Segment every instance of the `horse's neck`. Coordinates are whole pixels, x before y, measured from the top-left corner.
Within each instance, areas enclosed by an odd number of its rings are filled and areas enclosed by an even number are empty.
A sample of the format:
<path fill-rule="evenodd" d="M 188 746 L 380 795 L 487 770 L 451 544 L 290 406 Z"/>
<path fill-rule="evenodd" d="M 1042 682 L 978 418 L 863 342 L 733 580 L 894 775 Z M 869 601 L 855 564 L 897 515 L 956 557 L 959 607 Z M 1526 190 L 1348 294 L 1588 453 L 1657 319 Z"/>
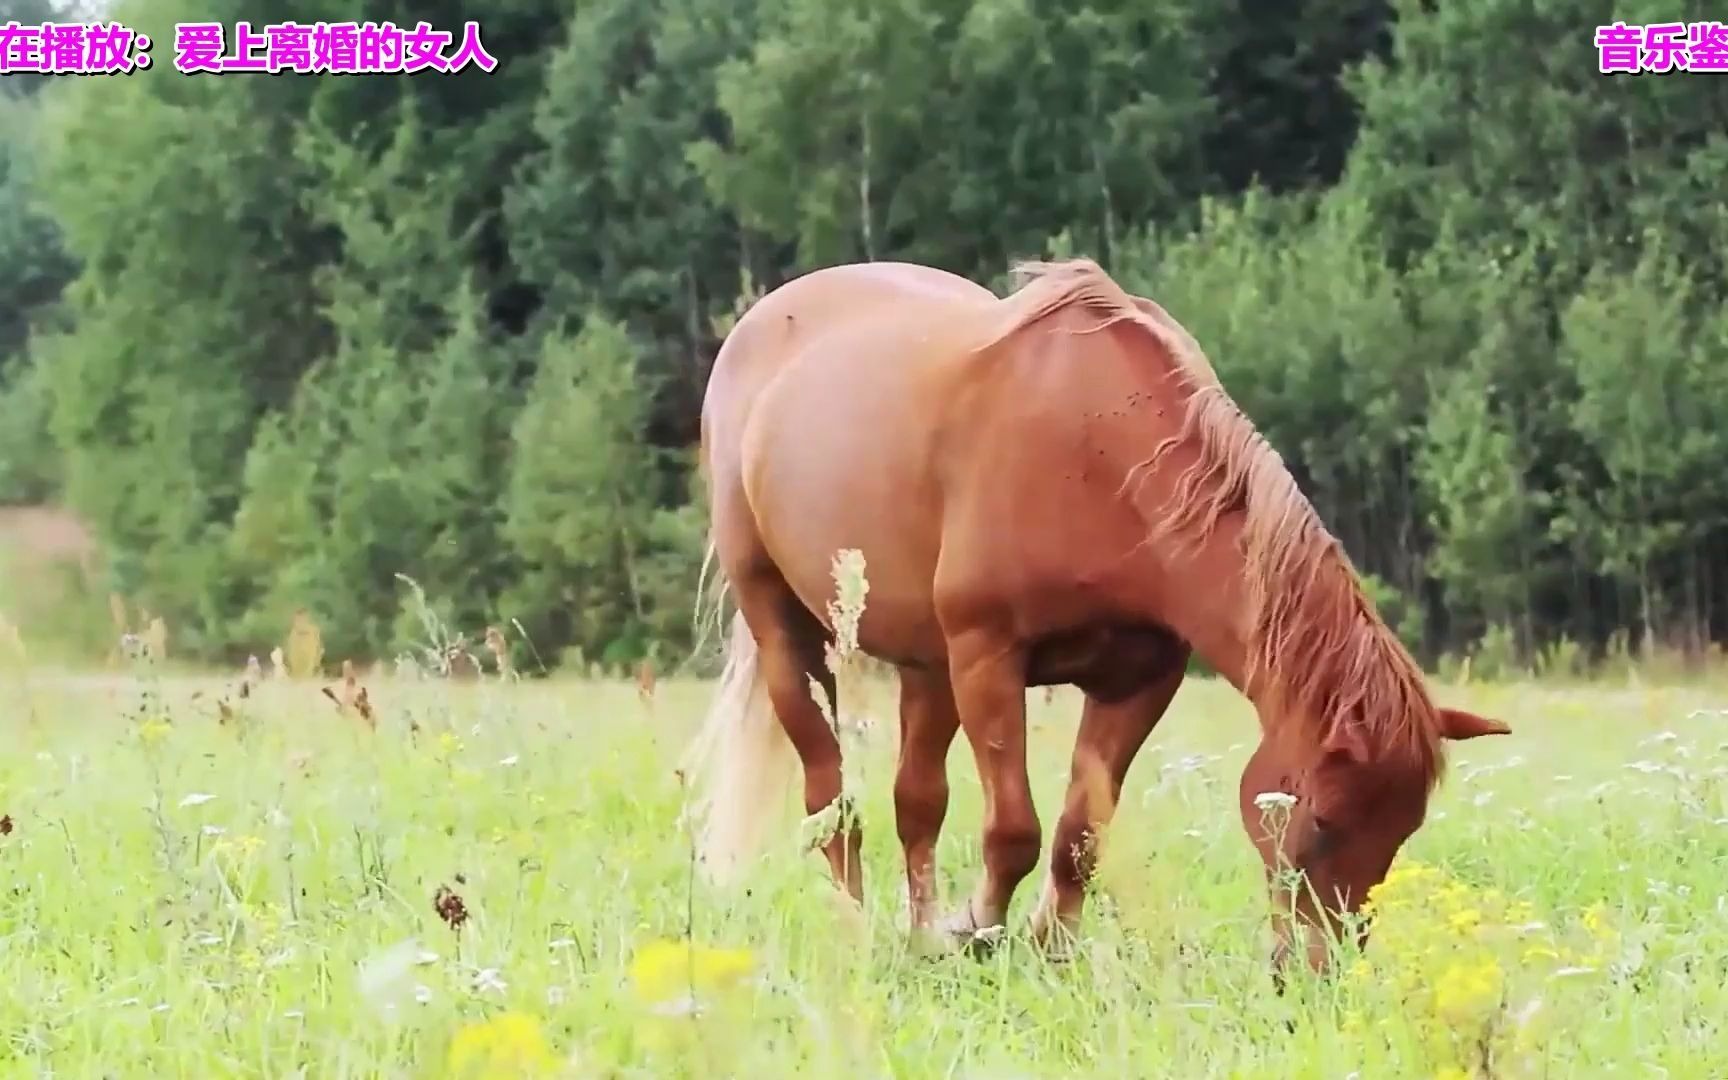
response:
<path fill-rule="evenodd" d="M 1184 538 L 1149 542 L 1124 584 L 1124 602 L 1146 619 L 1166 627 L 1178 634 L 1207 665 L 1248 697 L 1254 697 L 1246 681 L 1253 625 L 1245 558 L 1239 543 L 1239 518 L 1229 515 L 1220 520 L 1212 534 L 1196 545 Z"/>

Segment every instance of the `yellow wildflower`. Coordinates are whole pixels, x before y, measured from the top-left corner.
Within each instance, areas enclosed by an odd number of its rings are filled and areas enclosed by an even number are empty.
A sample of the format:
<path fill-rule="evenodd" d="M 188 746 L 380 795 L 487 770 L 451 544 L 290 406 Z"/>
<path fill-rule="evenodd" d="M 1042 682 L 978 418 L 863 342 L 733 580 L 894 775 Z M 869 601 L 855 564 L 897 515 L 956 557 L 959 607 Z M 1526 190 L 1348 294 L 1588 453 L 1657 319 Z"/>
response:
<path fill-rule="evenodd" d="M 664 1004 L 699 990 L 712 990 L 735 983 L 748 974 L 753 966 L 753 956 L 748 949 L 715 949 L 683 942 L 655 941 L 638 950 L 630 965 L 630 977 L 639 995 L 651 1004 Z"/>
<path fill-rule="evenodd" d="M 485 1023 L 467 1025 L 457 1032 L 450 1046 L 447 1065 L 451 1077 L 497 1079 L 542 1075 L 551 1072 L 556 1064 L 535 1018 L 519 1013 L 504 1013 Z"/>
<path fill-rule="evenodd" d="M 141 741 L 148 745 L 154 745 L 164 740 L 172 730 L 168 722 L 160 718 L 152 718 L 140 724 L 137 733 Z"/>
<path fill-rule="evenodd" d="M 1455 963 L 1445 969 L 1437 982 L 1434 996 L 1436 1012 L 1449 1019 L 1457 1020 L 1473 1016 L 1498 1003 L 1501 991 L 1503 974 L 1497 962 L 1490 957 L 1471 964 Z"/>
<path fill-rule="evenodd" d="M 1459 1066 L 1453 1065 L 1441 1068 L 1435 1075 L 1435 1080 L 1472 1080 L 1472 1074 Z"/>
<path fill-rule="evenodd" d="M 1447 883 L 1439 893 L 1437 899 L 1448 908 L 1455 909 L 1462 907 L 1470 898 L 1471 891 L 1469 887 L 1456 881 Z"/>
<path fill-rule="evenodd" d="M 1582 921 L 1587 930 L 1600 937 L 1607 937 L 1613 935 L 1614 931 L 1608 922 L 1605 907 L 1601 902 L 1594 903 L 1582 913 Z"/>
<path fill-rule="evenodd" d="M 1408 861 L 1392 868 L 1379 884 L 1371 888 L 1365 900 L 1365 909 L 1383 911 L 1409 906 L 1411 898 L 1422 893 L 1426 887 L 1441 876 L 1438 870 L 1418 862 Z"/>
<path fill-rule="evenodd" d="M 1481 911 L 1472 908 L 1454 911 L 1448 918 L 1447 925 L 1452 932 L 1461 936 L 1467 936 L 1475 931 L 1481 925 L 1482 919 Z"/>
<path fill-rule="evenodd" d="M 231 838 L 225 837 L 216 841 L 210 848 L 211 855 L 232 865 L 237 865 L 243 862 L 260 850 L 264 843 L 262 839 L 249 835 L 242 835 Z"/>

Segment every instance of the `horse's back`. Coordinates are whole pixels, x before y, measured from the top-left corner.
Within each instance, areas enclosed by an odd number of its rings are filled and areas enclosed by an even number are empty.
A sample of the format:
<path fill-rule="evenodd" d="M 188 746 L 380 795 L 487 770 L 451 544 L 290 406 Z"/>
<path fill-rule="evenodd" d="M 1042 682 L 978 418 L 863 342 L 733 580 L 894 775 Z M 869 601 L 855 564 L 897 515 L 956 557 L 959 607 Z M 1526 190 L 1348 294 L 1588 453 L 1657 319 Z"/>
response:
<path fill-rule="evenodd" d="M 762 298 L 738 321 L 717 355 L 704 397 L 702 441 L 708 462 L 718 473 L 743 473 L 746 443 L 772 438 L 771 431 L 783 424 L 800 425 L 819 413 L 830 413 L 833 426 L 860 423 L 864 394 L 907 393 L 922 369 L 943 356 L 945 343 L 957 337 L 955 328 L 978 324 L 999 300 L 988 290 L 947 271 L 906 263 L 859 263 L 827 267 L 791 281 Z M 761 431 L 751 435 L 752 418 L 769 402 L 799 414 L 778 423 L 771 417 L 755 425 Z M 895 426 L 880 431 L 881 436 L 892 436 Z"/>
<path fill-rule="evenodd" d="M 789 281 L 760 299 L 738 320 L 716 357 L 705 394 L 702 439 L 711 452 L 738 444 L 749 409 L 769 381 L 817 338 L 836 338 L 907 317 L 913 309 L 948 309 L 956 304 L 994 303 L 997 298 L 989 290 L 953 273 L 914 264 L 884 262 L 845 264 L 823 268 Z"/>

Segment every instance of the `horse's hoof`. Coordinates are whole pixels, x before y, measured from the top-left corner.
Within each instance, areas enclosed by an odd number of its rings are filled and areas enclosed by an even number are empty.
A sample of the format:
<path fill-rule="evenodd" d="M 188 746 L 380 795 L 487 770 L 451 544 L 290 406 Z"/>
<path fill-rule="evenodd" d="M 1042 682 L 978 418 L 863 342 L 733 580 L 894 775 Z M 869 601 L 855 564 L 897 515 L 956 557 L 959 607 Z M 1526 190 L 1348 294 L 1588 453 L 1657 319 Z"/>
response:
<path fill-rule="evenodd" d="M 928 960 L 952 955 L 956 950 L 956 945 L 950 936 L 940 927 L 929 925 L 912 926 L 908 937 L 909 951 L 916 958 Z"/>
<path fill-rule="evenodd" d="M 986 958 L 993 952 L 1005 929 L 1000 925 L 979 928 L 968 907 L 941 921 L 938 932 L 952 950 L 976 959 Z"/>
<path fill-rule="evenodd" d="M 1076 936 L 1065 928 L 1059 927 L 1034 937 L 1040 953 L 1047 962 L 1056 965 L 1066 965 L 1072 963 L 1076 958 L 1078 942 Z"/>
<path fill-rule="evenodd" d="M 1074 916 L 1064 916 L 1056 914 L 1052 906 L 1046 904 L 1033 914 L 1030 926 L 1030 936 L 1039 953 L 1049 962 L 1057 964 L 1066 964 L 1074 959 L 1078 944 L 1078 918 Z"/>

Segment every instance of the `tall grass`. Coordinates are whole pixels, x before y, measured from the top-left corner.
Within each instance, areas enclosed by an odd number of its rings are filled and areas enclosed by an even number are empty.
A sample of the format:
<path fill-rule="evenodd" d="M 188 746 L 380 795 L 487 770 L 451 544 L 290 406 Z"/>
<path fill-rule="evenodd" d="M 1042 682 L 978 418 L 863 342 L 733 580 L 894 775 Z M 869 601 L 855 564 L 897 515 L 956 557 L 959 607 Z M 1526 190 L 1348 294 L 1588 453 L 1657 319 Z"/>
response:
<path fill-rule="evenodd" d="M 1476 684 L 1441 696 L 1512 720 L 1516 736 L 1458 746 L 1454 772 L 1400 863 L 1406 873 L 1366 954 L 1329 984 L 1297 983 L 1279 997 L 1267 975 L 1267 908 L 1259 865 L 1237 824 L 1235 779 L 1255 728 L 1245 704 L 1218 683 L 1191 681 L 1131 773 L 1074 964 L 1046 965 L 1018 935 L 1033 897 L 1023 889 L 1003 948 L 987 961 L 914 955 L 905 939 L 900 854 L 891 824 L 892 719 L 858 733 L 867 894 L 862 915 L 835 906 L 826 868 L 791 828 L 749 892 L 710 893 L 691 877 L 675 761 L 709 688 L 661 678 L 650 711 L 631 680 L 520 682 L 491 671 L 463 684 L 412 671 L 367 674 L 376 731 L 331 706 L 316 679 L 178 676 L 139 661 L 101 680 L 28 672 L 37 724 L 8 709 L 0 767 L 0 1073 L 33 1075 L 418 1076 L 515 1060 L 545 1076 L 1218 1077 L 1725 1075 L 1728 1059 L 1719 1028 L 1728 1013 L 1728 723 L 1700 689 L 1617 690 Z M 1034 783 L 1048 825 L 1062 795 L 1078 697 L 1029 695 Z M 949 899 L 977 872 L 979 791 L 968 754 L 950 760 L 955 792 L 938 859 Z M 14 701 L 26 669 L 0 666 L 0 699 Z"/>

